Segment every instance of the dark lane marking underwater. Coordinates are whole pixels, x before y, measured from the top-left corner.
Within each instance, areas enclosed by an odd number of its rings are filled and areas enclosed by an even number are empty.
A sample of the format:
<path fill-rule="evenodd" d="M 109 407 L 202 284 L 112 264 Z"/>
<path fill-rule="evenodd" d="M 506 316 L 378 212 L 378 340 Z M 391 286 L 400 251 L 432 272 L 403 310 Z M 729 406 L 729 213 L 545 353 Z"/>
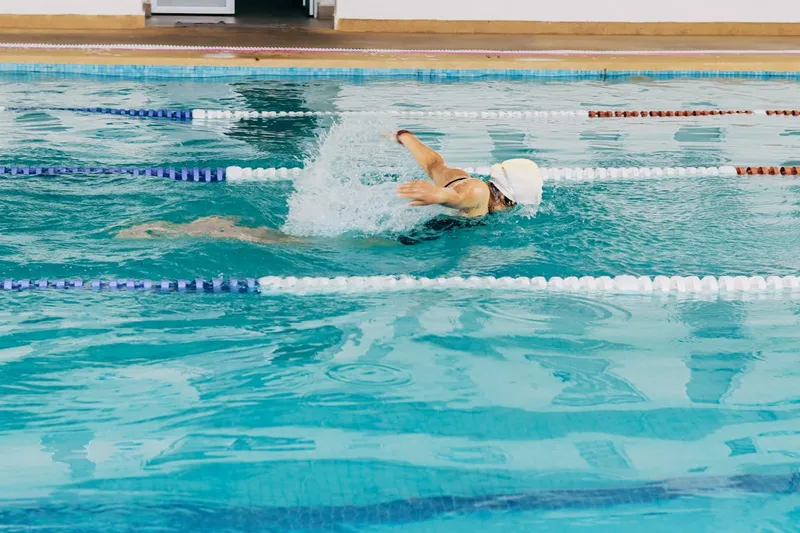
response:
<path fill-rule="evenodd" d="M 746 475 L 666 480 L 622 488 L 569 490 L 550 490 L 524 493 L 475 496 L 443 496 L 391 501 L 366 505 L 299 507 L 218 507 L 188 504 L 179 502 L 154 505 L 143 504 L 133 508 L 98 503 L 93 505 L 48 504 L 19 507 L 10 504 L 0 505 L 0 523 L 7 528 L 12 525 L 41 526 L 43 522 L 62 523 L 69 515 L 88 516 L 103 520 L 117 519 L 130 522 L 164 520 L 159 525 L 160 531 L 169 526 L 185 530 L 226 530 L 236 528 L 246 531 L 268 531 L 273 528 L 284 530 L 339 530 L 341 526 L 420 522 L 445 515 L 465 515 L 478 512 L 493 511 L 501 512 L 606 508 L 621 505 L 663 502 L 692 496 L 717 495 L 731 491 L 777 495 L 800 494 L 800 473 L 780 475 Z M 104 522 L 92 522 L 101 528 Z"/>

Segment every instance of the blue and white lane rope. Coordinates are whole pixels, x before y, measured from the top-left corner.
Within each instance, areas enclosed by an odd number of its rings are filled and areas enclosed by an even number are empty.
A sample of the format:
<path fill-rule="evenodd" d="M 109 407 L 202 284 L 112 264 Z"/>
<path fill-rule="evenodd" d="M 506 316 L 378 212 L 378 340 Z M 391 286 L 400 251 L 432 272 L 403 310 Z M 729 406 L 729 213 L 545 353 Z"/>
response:
<path fill-rule="evenodd" d="M 5 279 L 0 284 L 0 291 L 67 290 L 176 292 L 294 294 L 415 291 L 430 290 L 503 290 L 533 293 L 540 292 L 590 294 L 730 294 L 782 294 L 791 293 L 800 296 L 800 277 L 794 275 L 780 276 L 706 276 L 701 278 L 696 276 L 634 276 L 630 275 L 591 277 L 494 277 L 488 276 L 427 278 L 427 277 L 400 276 L 338 277 L 287 277 L 269 276 L 258 278 L 236 279 L 156 280 L 136 280 L 132 279 L 104 280 L 56 279 L 23 280 Z"/>
<path fill-rule="evenodd" d="M 0 166 L 0 178 L 10 176 L 58 176 L 81 175 L 123 175 L 166 178 L 178 181 L 199 182 L 220 182 L 227 181 L 233 183 L 262 182 L 291 180 L 301 175 L 303 168 L 256 168 L 232 166 L 223 168 L 175 167 L 55 167 L 33 166 Z M 541 167 L 542 178 L 547 182 L 564 181 L 581 181 L 658 178 L 663 177 L 680 177 L 737 176 L 745 173 L 732 166 L 696 167 Z M 476 175 L 489 175 L 491 169 L 488 165 L 476 167 L 463 167 L 466 172 Z"/>

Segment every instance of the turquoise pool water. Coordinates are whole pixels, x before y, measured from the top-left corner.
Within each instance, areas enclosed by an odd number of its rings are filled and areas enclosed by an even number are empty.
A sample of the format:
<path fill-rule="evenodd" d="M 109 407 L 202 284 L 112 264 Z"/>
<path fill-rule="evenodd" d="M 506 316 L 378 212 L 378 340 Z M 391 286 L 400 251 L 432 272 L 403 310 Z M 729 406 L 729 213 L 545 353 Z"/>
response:
<path fill-rule="evenodd" d="M 0 293 L 0 525 L 8 531 L 128 531 L 273 532 L 296 531 L 649 531 L 800 532 L 800 365 L 800 303 L 790 298 L 718 300 L 625 296 L 583 296 L 472 292 L 294 296 L 72 292 Z M 0 113 L 1 164 L 57 166 L 314 166 L 295 182 L 202 185 L 131 177 L 0 178 L 0 272 L 3 278 L 108 277 L 165 278 L 403 274 L 512 276 L 794 274 L 798 272 L 800 180 L 792 177 L 678 178 L 547 186 L 540 211 L 498 216 L 485 225 L 443 233 L 412 247 L 398 242 L 436 212 L 410 209 L 392 195 L 396 182 L 422 176 L 401 149 L 380 136 L 401 126 L 417 132 L 453 165 L 485 164 L 512 157 L 531 157 L 549 166 L 797 165 L 800 119 L 758 117 L 624 121 L 557 121 L 339 118 L 291 118 L 232 124 L 182 123 L 56 112 Z M 661 109 L 687 107 L 790 108 L 800 95 L 800 85 L 792 82 L 698 81 L 603 83 L 320 81 L 135 82 L 123 80 L 5 76 L 0 87 L 1 105 L 318 110 L 413 108 L 421 110 L 574 109 L 610 106 Z M 242 224 L 279 229 L 296 237 L 296 244 L 267 245 L 206 239 L 117 240 L 117 230 L 156 220 L 187 222 L 202 216 L 236 216 Z"/>

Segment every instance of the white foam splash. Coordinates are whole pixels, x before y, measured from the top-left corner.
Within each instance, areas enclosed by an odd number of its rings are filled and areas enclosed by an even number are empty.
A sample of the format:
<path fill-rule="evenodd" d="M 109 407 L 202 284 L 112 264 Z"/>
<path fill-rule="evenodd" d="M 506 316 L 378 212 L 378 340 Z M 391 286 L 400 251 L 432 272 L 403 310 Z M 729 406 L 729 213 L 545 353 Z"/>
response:
<path fill-rule="evenodd" d="M 322 136 L 319 143 L 319 153 L 316 159 L 305 164 L 306 170 L 294 182 L 295 191 L 289 199 L 289 212 L 283 230 L 289 234 L 301 236 L 335 236 L 344 234 L 367 235 L 391 234 L 406 231 L 423 221 L 448 210 L 438 207 L 411 208 L 407 205 L 407 201 L 398 197 L 395 191 L 398 182 L 416 179 L 427 179 L 422 171 L 405 151 L 381 137 L 381 133 L 393 131 L 397 126 L 389 121 L 378 121 L 371 119 L 344 117 Z M 390 181 L 386 174 L 396 174 L 400 179 Z"/>

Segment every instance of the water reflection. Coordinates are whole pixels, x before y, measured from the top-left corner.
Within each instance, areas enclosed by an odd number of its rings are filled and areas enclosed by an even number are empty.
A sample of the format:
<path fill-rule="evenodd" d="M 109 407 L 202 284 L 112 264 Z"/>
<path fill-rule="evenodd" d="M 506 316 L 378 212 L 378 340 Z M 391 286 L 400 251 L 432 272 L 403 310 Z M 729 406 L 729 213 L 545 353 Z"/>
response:
<path fill-rule="evenodd" d="M 225 134 L 233 139 L 243 141 L 255 148 L 277 167 L 302 167 L 306 161 L 316 154 L 317 131 L 326 124 L 330 124 L 331 120 L 312 116 L 284 117 L 272 120 L 244 121 L 236 122 Z M 338 89 L 335 85 L 324 86 L 324 99 L 320 89 L 309 82 L 291 82 L 267 84 L 253 81 L 236 83 L 231 86 L 242 99 L 244 109 L 278 111 L 332 111 Z M 258 166 L 255 161 L 252 166 Z"/>

